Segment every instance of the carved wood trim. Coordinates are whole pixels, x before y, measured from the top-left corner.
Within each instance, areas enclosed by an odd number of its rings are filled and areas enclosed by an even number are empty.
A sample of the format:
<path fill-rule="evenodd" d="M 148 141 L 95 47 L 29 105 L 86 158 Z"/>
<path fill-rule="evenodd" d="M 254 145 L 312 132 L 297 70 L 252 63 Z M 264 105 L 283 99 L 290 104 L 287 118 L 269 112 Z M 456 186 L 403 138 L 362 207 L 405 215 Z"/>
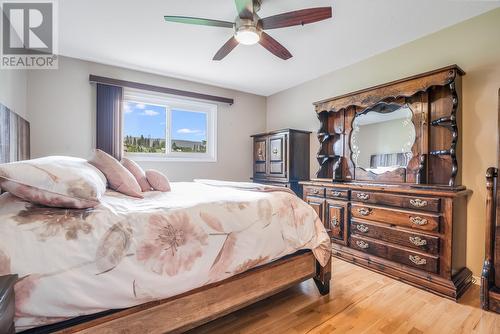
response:
<path fill-rule="evenodd" d="M 349 157 L 349 159 L 344 159 L 346 160 L 344 170 L 345 180 L 349 181 L 355 179 L 356 168 L 351 158 L 352 152 L 350 144 L 350 140 L 351 134 L 353 129 L 352 126 L 356 113 L 356 107 L 352 107 L 348 108 L 344 111 L 345 115 L 345 147 L 344 151 L 346 157 Z"/>
<path fill-rule="evenodd" d="M 459 135 L 458 131 L 458 127 L 456 119 L 457 109 L 458 111 L 458 105 L 459 101 L 457 92 L 455 82 L 449 83 L 452 96 L 452 103 L 453 105 L 450 117 L 450 124 L 449 128 L 452 133 L 452 141 L 450 149 L 450 154 L 452 161 L 452 169 L 450 178 L 449 182 L 449 186 L 455 186 L 455 179 L 458 172 L 458 164 L 456 152 L 458 139 Z"/>
<path fill-rule="evenodd" d="M 426 91 L 429 87 L 436 86 L 444 86 L 454 81 L 457 74 L 463 75 L 466 73 L 456 65 L 452 65 L 444 68 L 395 81 L 385 84 L 365 89 L 314 103 L 317 114 L 324 111 L 333 112 L 337 112 L 350 106 L 356 106 L 362 108 L 366 108 L 388 98 L 396 99 L 402 97 L 410 97 L 421 91 Z"/>

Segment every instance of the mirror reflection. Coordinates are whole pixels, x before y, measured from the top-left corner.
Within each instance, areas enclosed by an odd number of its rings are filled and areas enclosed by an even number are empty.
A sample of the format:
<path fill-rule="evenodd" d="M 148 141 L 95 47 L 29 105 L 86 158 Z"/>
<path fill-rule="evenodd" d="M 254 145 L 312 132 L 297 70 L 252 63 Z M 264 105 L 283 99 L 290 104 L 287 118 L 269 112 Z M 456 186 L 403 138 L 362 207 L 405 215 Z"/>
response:
<path fill-rule="evenodd" d="M 415 141 L 416 137 L 415 129 L 412 120 L 413 113 L 407 105 L 389 110 L 385 107 L 380 110 L 369 110 L 362 114 L 357 115 L 353 122 L 353 129 L 351 137 L 351 144 L 352 156 L 355 166 L 374 173 L 380 174 L 400 168 L 406 168 L 412 156 L 411 149 Z"/>

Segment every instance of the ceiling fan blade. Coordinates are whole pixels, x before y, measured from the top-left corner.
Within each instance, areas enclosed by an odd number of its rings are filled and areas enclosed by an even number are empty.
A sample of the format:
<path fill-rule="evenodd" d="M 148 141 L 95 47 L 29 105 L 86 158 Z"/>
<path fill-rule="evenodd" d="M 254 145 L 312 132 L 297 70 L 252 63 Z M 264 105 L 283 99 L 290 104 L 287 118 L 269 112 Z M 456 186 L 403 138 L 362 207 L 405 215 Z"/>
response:
<path fill-rule="evenodd" d="M 299 25 L 303 25 L 327 19 L 332 17 L 332 7 L 319 7 L 317 8 L 313 8 L 300 10 L 276 15 L 261 19 L 260 21 L 262 28 L 266 30 L 271 29 L 281 28 Z"/>
<path fill-rule="evenodd" d="M 213 58 L 214 61 L 219 61 L 226 57 L 235 47 L 239 44 L 235 37 L 233 36 L 220 48 Z"/>
<path fill-rule="evenodd" d="M 234 24 L 235 23 L 224 21 L 216 20 L 200 18 L 193 17 L 173 16 L 164 16 L 165 21 L 172 22 L 197 25 L 208 26 L 220 27 L 229 28 L 233 28 Z"/>
<path fill-rule="evenodd" d="M 248 19 L 253 20 L 254 6 L 253 0 L 235 0 L 235 2 L 238 14 L 241 19 Z"/>
<path fill-rule="evenodd" d="M 275 55 L 280 58 L 284 60 L 286 60 L 292 57 L 292 55 L 286 48 L 273 38 L 271 36 L 264 32 L 261 33 L 261 38 L 259 42 L 262 46 Z"/>

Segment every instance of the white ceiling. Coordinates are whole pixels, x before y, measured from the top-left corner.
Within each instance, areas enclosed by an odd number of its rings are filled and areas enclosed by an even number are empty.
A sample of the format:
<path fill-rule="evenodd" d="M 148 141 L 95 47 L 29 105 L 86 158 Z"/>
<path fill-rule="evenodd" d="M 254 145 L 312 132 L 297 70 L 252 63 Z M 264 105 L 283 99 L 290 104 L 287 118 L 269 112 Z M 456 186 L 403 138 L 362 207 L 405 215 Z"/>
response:
<path fill-rule="evenodd" d="M 286 62 L 277 58 L 258 45 L 248 46 L 240 45 L 220 63 L 211 60 L 216 51 L 232 36 L 232 30 L 214 27 L 194 26 L 164 22 L 163 15 L 195 16 L 230 21 L 234 20 L 236 12 L 233 0 L 59 0 L 59 50 L 62 55 L 177 77 L 267 96 L 354 63 L 500 6 L 500 1 L 448 0 L 264 0 L 259 16 L 264 17 L 307 7 L 333 6 L 333 19 L 305 26 L 271 30 L 270 34 L 290 50 L 294 57 Z"/>

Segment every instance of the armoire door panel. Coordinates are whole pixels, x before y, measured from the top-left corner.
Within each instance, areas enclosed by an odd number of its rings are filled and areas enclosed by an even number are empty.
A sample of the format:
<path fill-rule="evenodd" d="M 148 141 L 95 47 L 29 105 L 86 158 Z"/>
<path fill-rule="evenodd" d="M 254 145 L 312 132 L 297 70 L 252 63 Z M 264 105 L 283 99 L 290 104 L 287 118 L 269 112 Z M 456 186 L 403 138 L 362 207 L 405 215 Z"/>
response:
<path fill-rule="evenodd" d="M 265 176 L 266 174 L 266 165 L 265 163 L 255 162 L 255 172 L 256 176 L 260 176 L 259 175 Z"/>
<path fill-rule="evenodd" d="M 285 160 L 285 136 L 283 135 L 277 135 L 279 136 L 274 136 L 270 137 L 269 141 L 270 143 L 270 161 L 273 162 L 281 161 Z"/>
<path fill-rule="evenodd" d="M 284 165 L 284 163 L 282 162 L 271 162 L 270 165 L 270 174 L 281 176 L 285 174 Z"/>
<path fill-rule="evenodd" d="M 261 162 L 265 163 L 266 161 L 267 147 L 267 140 L 265 139 L 261 139 L 259 140 L 255 140 L 254 145 L 254 161 L 257 162 Z"/>
<path fill-rule="evenodd" d="M 281 134 L 279 135 L 274 135 L 269 137 L 269 150 L 270 148 L 269 157 L 269 175 L 276 177 L 287 177 L 286 168 L 286 135 Z"/>

